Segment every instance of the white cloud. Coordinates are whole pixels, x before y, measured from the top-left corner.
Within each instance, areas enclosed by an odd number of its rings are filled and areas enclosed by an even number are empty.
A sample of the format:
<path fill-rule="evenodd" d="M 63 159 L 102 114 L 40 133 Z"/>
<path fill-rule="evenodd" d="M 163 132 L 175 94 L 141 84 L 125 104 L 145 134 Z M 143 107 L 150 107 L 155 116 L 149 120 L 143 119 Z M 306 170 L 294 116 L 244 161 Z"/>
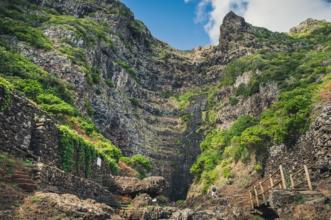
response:
<path fill-rule="evenodd" d="M 204 27 L 209 36 L 211 43 L 216 44 L 218 43 L 219 33 L 219 28 L 225 15 L 231 10 L 232 10 L 241 15 L 250 23 L 257 26 L 262 26 L 274 31 L 286 32 L 292 27 L 308 18 L 323 19 L 331 21 L 331 3 L 324 0 L 200 0 L 197 9 L 196 21 L 200 22 L 205 24 Z M 211 11 L 208 11 L 208 6 L 211 6 Z M 189 2 L 191 0 L 184 0 L 185 2 Z"/>

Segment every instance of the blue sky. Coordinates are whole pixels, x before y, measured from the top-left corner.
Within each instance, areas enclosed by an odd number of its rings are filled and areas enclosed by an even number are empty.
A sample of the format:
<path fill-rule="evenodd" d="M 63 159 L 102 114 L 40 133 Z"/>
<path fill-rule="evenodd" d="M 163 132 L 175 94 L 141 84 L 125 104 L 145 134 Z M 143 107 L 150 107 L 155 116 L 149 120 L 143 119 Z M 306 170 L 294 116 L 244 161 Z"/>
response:
<path fill-rule="evenodd" d="M 210 43 L 209 36 L 205 31 L 202 23 L 195 23 L 195 17 L 196 3 L 192 2 L 187 4 L 182 0 L 122 0 L 134 13 L 136 18 L 143 21 L 155 37 L 170 44 L 172 46 L 179 49 L 191 49 L 198 46 L 205 45 Z"/>
<path fill-rule="evenodd" d="M 172 46 L 179 49 L 191 49 L 195 47 L 218 43 L 220 33 L 219 28 L 225 15 L 231 10 L 245 18 L 250 23 L 256 26 L 265 27 L 273 31 L 286 32 L 292 27 L 309 18 L 324 19 L 331 21 L 331 0 L 122 0 L 133 12 L 137 19 L 142 20 L 155 37 L 170 44 Z"/>

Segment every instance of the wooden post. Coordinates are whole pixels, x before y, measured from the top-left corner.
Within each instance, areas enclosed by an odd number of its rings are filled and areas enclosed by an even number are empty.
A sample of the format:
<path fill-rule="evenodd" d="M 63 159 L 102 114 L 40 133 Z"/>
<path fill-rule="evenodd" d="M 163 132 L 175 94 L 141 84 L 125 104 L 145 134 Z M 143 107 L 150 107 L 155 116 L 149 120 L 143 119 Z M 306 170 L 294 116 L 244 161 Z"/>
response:
<path fill-rule="evenodd" d="M 307 181 L 309 190 L 313 191 L 312 190 L 312 186 L 309 173 L 308 168 L 305 164 L 304 167 L 304 168 Z"/>
<path fill-rule="evenodd" d="M 262 193 L 262 197 L 265 205 L 267 205 L 266 199 L 265 196 L 263 187 L 261 182 L 259 182 L 259 185 Z"/>
<path fill-rule="evenodd" d="M 254 191 L 257 205 L 258 208 L 260 204 L 259 203 L 258 193 L 256 189 L 256 186 L 254 186 Z"/>
<path fill-rule="evenodd" d="M 250 202 L 251 204 L 252 209 L 254 209 L 254 202 L 253 197 L 251 191 L 249 191 Z"/>
<path fill-rule="evenodd" d="M 294 183 L 293 175 L 291 173 L 290 175 L 291 189 L 293 190 L 295 186 Z"/>
<path fill-rule="evenodd" d="M 286 184 L 285 177 L 282 165 L 279 166 L 281 177 L 281 178 L 283 189 L 286 189 Z"/>
<path fill-rule="evenodd" d="M 274 185 L 273 179 L 271 174 L 269 174 L 270 182 L 270 187 L 271 189 L 275 186 Z"/>

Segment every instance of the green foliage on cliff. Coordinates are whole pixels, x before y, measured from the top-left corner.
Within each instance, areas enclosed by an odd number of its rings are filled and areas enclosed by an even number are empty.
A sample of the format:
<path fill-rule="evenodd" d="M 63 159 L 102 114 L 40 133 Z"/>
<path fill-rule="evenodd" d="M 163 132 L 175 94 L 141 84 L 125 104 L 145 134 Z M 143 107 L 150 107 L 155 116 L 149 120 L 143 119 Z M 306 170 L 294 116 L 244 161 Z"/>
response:
<path fill-rule="evenodd" d="M 29 10 L 29 5 L 22 2 L 17 3 L 17 5 L 11 4 L 5 0 L 5 3 L 2 3 L 0 10 L 0 35 L 2 34 L 15 36 L 19 41 L 24 41 L 37 48 L 50 49 L 53 47 L 50 41 L 43 33 L 40 27 L 42 22 L 48 19 L 48 17 L 42 13 L 36 14 L 29 14 L 25 13 L 25 10 Z M 19 7 L 24 5 L 28 8 Z"/>
<path fill-rule="evenodd" d="M 6 110 L 10 105 L 12 100 L 11 98 L 11 94 L 12 86 L 8 81 L 1 77 L 0 78 L 0 112 Z"/>
<path fill-rule="evenodd" d="M 107 34 L 107 26 L 88 17 L 82 18 L 78 18 L 73 16 L 65 15 L 50 15 L 50 19 L 47 22 L 47 24 L 57 25 L 61 25 L 65 26 L 68 30 L 71 30 L 75 32 L 75 36 L 76 40 L 82 39 L 83 41 L 84 46 L 92 46 L 97 42 L 101 40 L 102 40 L 110 45 L 112 44 L 111 38 Z"/>
<path fill-rule="evenodd" d="M 191 173 L 195 175 L 199 179 L 204 172 L 208 172 L 214 169 L 218 163 L 222 158 L 224 150 L 229 146 L 231 146 L 237 138 L 246 129 L 256 124 L 257 120 L 249 116 L 241 116 L 229 129 L 223 130 L 215 129 L 209 132 L 201 143 L 200 146 L 202 152 L 201 154 L 191 168 Z M 227 155 L 228 156 L 232 156 L 234 160 L 241 158 L 242 149 L 240 148 L 230 154 L 228 151 Z M 230 149 L 226 149 L 229 151 Z"/>
<path fill-rule="evenodd" d="M 37 93 L 49 93 L 59 97 L 65 101 L 65 102 L 72 103 L 73 97 L 71 89 L 69 85 L 63 81 L 54 77 L 35 64 L 31 61 L 24 57 L 18 54 L 13 51 L 0 46 L 0 65 L 2 70 L 1 75 L 2 75 L 15 86 L 16 89 L 26 93 L 27 96 L 35 100 Z"/>
<path fill-rule="evenodd" d="M 128 165 L 135 169 L 139 174 L 141 179 L 145 177 L 147 172 L 148 172 L 152 169 L 152 165 L 150 160 L 146 157 L 145 156 L 140 154 L 136 154 L 131 157 L 121 157 L 120 160 L 124 162 Z"/>
<path fill-rule="evenodd" d="M 270 145 L 284 143 L 291 147 L 295 143 L 299 136 L 307 130 L 310 122 L 310 115 L 313 103 L 314 94 L 316 93 L 317 85 L 312 85 L 306 88 L 299 87 L 287 92 L 281 94 L 278 101 L 273 104 L 269 109 L 265 111 L 256 119 L 249 116 L 242 116 L 237 119 L 230 128 L 224 130 L 214 129 L 208 133 L 200 145 L 202 153 L 201 154 L 191 168 L 191 172 L 203 183 L 211 184 L 216 177 L 212 178 L 213 172 L 216 166 L 227 160 L 236 161 L 241 160 L 245 161 L 249 158 L 249 154 L 253 152 L 257 154 L 264 153 Z M 224 174 L 224 177 L 228 178 L 228 175 Z M 224 168 L 224 172 L 227 170 Z"/>
<path fill-rule="evenodd" d="M 260 91 L 262 87 L 272 84 L 279 89 L 278 100 L 255 118 L 245 119 L 241 117 L 236 120 L 231 127 L 223 130 L 213 128 L 213 124 L 204 122 L 209 131 L 200 145 L 202 152 L 190 170 L 196 177 L 197 181 L 206 188 L 220 177 L 228 178 L 229 163 L 234 163 L 239 160 L 246 162 L 252 154 L 256 155 L 257 163 L 254 168 L 257 173 L 263 168 L 263 161 L 259 161 L 259 155 L 265 154 L 270 146 L 283 143 L 290 147 L 294 145 L 299 137 L 306 131 L 310 123 L 310 117 L 320 83 L 324 81 L 324 76 L 331 73 L 331 65 L 330 61 L 331 53 L 331 24 L 321 22 L 315 25 L 314 31 L 308 31 L 291 35 L 291 39 L 285 42 L 289 49 L 285 51 L 272 51 L 260 50 L 256 54 L 243 57 L 233 60 L 226 66 L 224 75 L 220 78 L 220 85 L 216 86 L 208 95 L 208 110 L 205 115 L 216 110 L 221 111 L 222 105 L 217 105 L 217 90 L 225 86 L 232 86 L 236 81 L 237 77 L 248 71 L 251 77 L 247 84 L 242 84 L 234 90 L 234 94 L 244 99 Z M 229 99 L 229 105 L 235 105 L 237 101 L 232 95 Z M 320 94 L 328 99 L 328 92 Z"/>
<path fill-rule="evenodd" d="M 117 173 L 119 169 L 117 163 L 121 155 L 121 151 L 110 143 L 97 143 L 98 146 L 85 139 L 67 126 L 62 125 L 58 127 L 60 135 L 60 140 L 59 147 L 61 168 L 68 172 L 78 172 L 82 169 L 84 172 L 86 177 L 90 177 L 92 167 L 95 166 L 97 156 L 99 156 L 105 160 L 113 172 Z"/>
<path fill-rule="evenodd" d="M 73 116 L 78 114 L 78 111 L 71 105 L 65 102 L 61 99 L 51 94 L 41 94 L 36 97 L 36 100 L 40 107 L 44 110 L 50 113 L 58 115 L 59 114 L 67 115 L 71 115 Z"/>
<path fill-rule="evenodd" d="M 136 80 L 137 80 L 136 72 L 135 69 L 130 66 L 127 62 L 122 60 L 119 60 L 115 62 L 116 64 L 120 66 L 124 69 Z"/>

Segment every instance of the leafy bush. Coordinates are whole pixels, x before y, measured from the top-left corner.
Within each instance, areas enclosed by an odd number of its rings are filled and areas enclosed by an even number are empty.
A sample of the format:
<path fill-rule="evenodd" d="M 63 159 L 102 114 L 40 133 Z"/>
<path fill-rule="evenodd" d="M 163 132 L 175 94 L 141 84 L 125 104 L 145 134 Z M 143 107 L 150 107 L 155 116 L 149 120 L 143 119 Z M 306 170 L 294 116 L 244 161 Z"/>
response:
<path fill-rule="evenodd" d="M 0 77 L 0 112 L 5 110 L 6 109 L 10 106 L 12 100 L 11 97 L 11 91 L 13 86 L 6 80 L 4 78 Z"/>
<path fill-rule="evenodd" d="M 230 97 L 229 100 L 230 105 L 233 106 L 237 105 L 239 101 L 236 97 Z"/>
<path fill-rule="evenodd" d="M 29 26 L 29 25 L 18 20 L 14 20 L 11 18 L 0 16 L 0 34 L 3 34 L 12 35 L 16 36 L 19 40 L 27 42 L 31 44 L 31 46 L 38 47 L 36 48 L 51 49 L 52 45 L 49 39 L 45 36 L 44 35 L 41 30 L 35 27 Z"/>
<path fill-rule="evenodd" d="M 109 143 L 105 142 L 100 142 L 95 145 L 79 136 L 75 131 L 66 126 L 62 125 L 58 127 L 60 135 L 59 152 L 61 165 L 62 169 L 68 172 L 71 172 L 79 170 L 79 168 L 83 169 L 86 177 L 90 176 L 93 164 L 96 160 L 97 156 L 99 156 L 105 160 L 106 160 L 113 173 L 117 173 L 119 169 L 117 163 L 121 155 L 120 150 L 113 145 Z M 78 160 L 74 160 L 74 153 L 78 154 L 79 158 Z"/>
<path fill-rule="evenodd" d="M 106 80 L 105 82 L 109 88 L 113 88 L 114 86 L 114 82 L 110 79 Z"/>
<path fill-rule="evenodd" d="M 138 106 L 139 104 L 139 100 L 135 98 L 130 98 L 130 101 L 133 106 Z"/>
<path fill-rule="evenodd" d="M 40 107 L 44 110 L 50 113 L 55 114 L 71 115 L 74 116 L 78 114 L 78 111 L 72 106 L 56 96 L 55 96 L 51 94 L 42 94 L 38 96 L 37 96 L 36 100 Z"/>
<path fill-rule="evenodd" d="M 152 166 L 150 160 L 146 157 L 140 154 L 137 154 L 131 157 L 121 157 L 120 160 L 124 162 L 133 168 L 139 173 L 140 177 L 140 178 L 144 178 L 146 174 L 146 172 L 149 172 L 152 168 Z"/>
<path fill-rule="evenodd" d="M 72 91 L 66 83 L 61 80 L 56 78 L 45 71 L 24 57 L 16 53 L 6 49 L 0 46 L 0 65 L 2 69 L 4 75 L 11 83 L 15 85 L 17 90 L 23 89 L 23 92 L 30 92 L 33 90 L 33 86 L 37 86 L 40 90 L 40 86 L 42 84 L 43 93 L 51 93 L 61 98 L 67 102 L 72 103 L 73 98 Z M 34 91 L 32 95 L 35 96 L 37 91 Z M 29 80 L 26 84 L 23 82 Z M 39 83 L 40 85 L 36 85 Z"/>
<path fill-rule="evenodd" d="M 51 15 L 50 19 L 46 22 L 54 25 L 64 25 L 70 29 L 75 31 L 77 40 L 78 39 L 83 39 L 84 41 L 84 46 L 90 46 L 94 44 L 99 40 L 102 40 L 107 43 L 111 45 L 111 40 L 109 36 L 107 34 L 107 27 L 101 23 L 99 23 L 87 17 L 83 18 L 78 18 L 73 16 L 63 15 Z"/>
<path fill-rule="evenodd" d="M 26 96 L 34 100 L 35 100 L 38 95 L 42 93 L 43 93 L 43 88 L 41 84 L 37 80 L 33 80 L 29 79 L 27 80 L 17 79 L 13 81 L 14 84 L 16 89 L 23 92 Z"/>
<path fill-rule="evenodd" d="M 120 66 L 124 69 L 127 70 L 128 73 L 134 78 L 136 78 L 136 72 L 126 61 L 118 60 L 120 61 L 116 61 L 116 64 Z"/>
<path fill-rule="evenodd" d="M 190 170 L 191 173 L 195 175 L 199 180 L 201 176 L 204 172 L 212 171 L 211 170 L 215 168 L 218 163 L 218 162 L 220 159 L 221 154 L 220 150 L 214 149 L 208 149 L 210 150 L 203 151 L 199 156 L 192 166 Z"/>
<path fill-rule="evenodd" d="M 193 97 L 195 94 L 196 93 L 192 91 L 188 91 L 186 92 L 181 95 L 177 97 L 177 100 L 179 104 L 179 108 L 182 110 L 183 110 L 188 107 L 191 97 Z"/>
<path fill-rule="evenodd" d="M 233 177 L 232 168 L 230 166 L 226 166 L 223 170 L 223 177 L 227 179 L 232 178 Z"/>
<path fill-rule="evenodd" d="M 95 112 L 95 110 L 92 105 L 88 100 L 85 100 L 84 102 L 84 106 L 86 110 L 88 115 L 91 116 L 93 116 Z"/>

